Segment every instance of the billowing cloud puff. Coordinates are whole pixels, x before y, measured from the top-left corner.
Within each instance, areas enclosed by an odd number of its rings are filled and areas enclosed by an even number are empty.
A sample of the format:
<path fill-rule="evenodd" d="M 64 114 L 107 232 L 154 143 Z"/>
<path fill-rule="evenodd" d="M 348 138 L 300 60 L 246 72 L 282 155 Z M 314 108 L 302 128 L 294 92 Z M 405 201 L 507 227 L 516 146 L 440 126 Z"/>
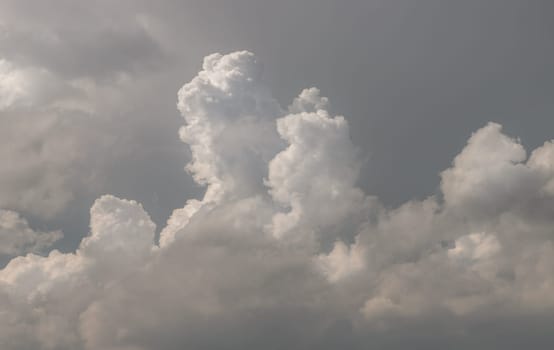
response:
<path fill-rule="evenodd" d="M 214 54 L 205 58 L 201 72 L 178 92 L 178 107 L 186 123 L 180 130 L 181 139 L 190 146 L 192 160 L 186 167 L 196 181 L 207 189 L 204 197 L 175 210 L 156 242 L 154 225 L 140 204 L 108 195 L 100 197 L 91 208 L 90 234 L 73 253 L 50 252 L 47 256 L 33 254 L 34 249 L 9 247 L 38 246 L 57 237 L 32 231 L 23 223 L 12 235 L 24 243 L 2 242 L 16 256 L 0 273 L 0 347 L 4 349 L 162 350 L 179 349 L 266 349 L 405 348 L 415 343 L 424 348 L 459 348 L 516 349 L 524 342 L 540 339 L 552 343 L 551 322 L 554 318 L 554 190 L 554 149 L 550 141 L 532 152 L 529 159 L 519 141 L 503 134 L 500 125 L 492 123 L 475 132 L 442 177 L 441 194 L 388 209 L 356 186 L 361 162 L 344 117 L 330 115 L 327 101 L 315 88 L 304 90 L 288 109 L 282 108 L 261 83 L 262 68 L 254 55 L 246 51 L 226 55 Z M 2 225 L 23 219 L 9 212 Z M 518 327 L 523 323 L 534 325 L 532 334 Z"/>
<path fill-rule="evenodd" d="M 447 205 L 458 206 L 460 210 L 489 214 L 502 211 L 522 200 L 529 195 L 532 195 L 538 184 L 537 173 L 522 163 L 526 160 L 526 152 L 519 142 L 501 133 L 501 125 L 493 123 L 489 124 L 472 135 L 466 147 L 454 160 L 453 167 L 443 172 L 441 187 Z"/>
<path fill-rule="evenodd" d="M 262 179 L 267 172 L 267 163 L 278 150 L 280 144 L 274 125 L 275 118 L 282 114 L 279 105 L 260 84 L 261 67 L 254 55 L 245 51 L 227 55 L 213 54 L 204 59 L 203 70 L 189 83 L 184 85 L 179 92 L 178 106 L 187 124 L 180 129 L 181 139 L 190 145 L 193 157 L 192 161 L 187 167 L 198 183 L 208 185 L 205 197 L 205 201 L 220 201 L 224 195 L 243 196 L 262 191 L 263 185 Z"/>
<path fill-rule="evenodd" d="M 273 219 L 272 226 L 273 234 L 278 238 L 290 235 L 322 234 L 328 238 L 334 239 L 342 234 L 349 235 L 343 230 L 352 222 L 360 221 L 360 217 L 353 221 L 355 216 L 365 216 L 368 208 L 364 207 L 365 196 L 355 185 L 359 170 L 359 162 L 355 149 L 350 140 L 347 121 L 341 116 L 331 117 L 325 109 L 327 101 L 319 96 L 319 91 L 313 88 L 302 92 L 290 108 L 292 113 L 277 120 L 277 129 L 281 137 L 288 143 L 288 147 L 274 157 L 269 164 L 269 174 L 266 183 L 274 201 L 288 209 L 286 213 L 278 212 Z M 318 222 L 317 226 L 313 227 L 312 222 Z"/>

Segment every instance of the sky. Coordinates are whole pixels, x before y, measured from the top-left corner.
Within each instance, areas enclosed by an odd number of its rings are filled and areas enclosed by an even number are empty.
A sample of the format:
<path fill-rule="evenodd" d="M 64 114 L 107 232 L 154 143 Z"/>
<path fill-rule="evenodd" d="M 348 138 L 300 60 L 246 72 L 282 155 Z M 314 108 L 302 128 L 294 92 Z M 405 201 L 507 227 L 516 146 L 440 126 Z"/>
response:
<path fill-rule="evenodd" d="M 551 20 L 554 6 L 550 1 L 318 0 L 50 1 L 0 0 L 0 315 L 0 349 L 12 350 L 337 349 L 490 349 L 551 348 L 554 344 L 554 102 L 554 26 Z"/>

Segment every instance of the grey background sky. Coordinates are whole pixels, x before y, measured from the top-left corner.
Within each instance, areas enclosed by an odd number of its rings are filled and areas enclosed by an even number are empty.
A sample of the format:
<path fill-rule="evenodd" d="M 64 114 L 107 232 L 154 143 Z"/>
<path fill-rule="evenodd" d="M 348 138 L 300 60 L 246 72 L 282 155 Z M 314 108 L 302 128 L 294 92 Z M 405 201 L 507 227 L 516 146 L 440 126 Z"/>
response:
<path fill-rule="evenodd" d="M 529 150 L 551 138 L 554 127 L 552 93 L 554 85 L 554 43 L 551 1 L 476 0 L 460 1 L 429 0 L 359 1 L 299 0 L 267 1 L 249 0 L 227 1 L 100 1 L 90 2 L 58 1 L 54 3 L 1 0 L 0 5 L 0 56 L 21 66 L 47 68 L 58 85 L 84 81 L 91 86 L 78 102 L 89 107 L 83 115 L 69 111 L 57 113 L 57 127 L 27 133 L 15 128 L 14 118 L 41 118 L 44 109 L 35 106 L 26 112 L 0 111 L 0 124 L 10 136 L 2 141 L 5 169 L 0 175 L 4 208 L 20 210 L 36 227 L 62 229 L 66 235 L 61 248 L 73 248 L 87 231 L 89 206 L 98 195 L 108 193 L 140 201 L 160 227 L 174 208 L 181 207 L 186 199 L 202 193 L 182 171 L 189 152 L 177 138 L 177 129 L 182 122 L 175 107 L 177 89 L 197 73 L 205 54 L 245 49 L 255 52 L 265 66 L 264 80 L 284 106 L 305 87 L 316 86 L 330 99 L 332 110 L 348 117 L 354 142 L 368 158 L 359 184 L 369 193 L 378 195 L 385 204 L 395 206 L 411 198 L 422 198 L 434 192 L 439 182 L 438 172 L 448 167 L 471 133 L 489 121 L 500 122 L 508 134 L 520 137 Z M 16 188 L 51 187 L 50 195 L 56 197 L 56 186 L 27 176 L 31 172 L 49 172 L 51 163 L 61 164 L 51 178 L 70 178 L 62 187 L 72 195 L 53 215 L 43 215 L 44 209 L 22 205 Z M 60 150 L 34 158 L 29 156 L 37 142 Z M 64 86 L 56 98 L 61 99 L 74 93 Z M 76 156 L 65 155 L 67 148 L 80 150 Z M 70 138 L 71 147 L 62 146 Z"/>

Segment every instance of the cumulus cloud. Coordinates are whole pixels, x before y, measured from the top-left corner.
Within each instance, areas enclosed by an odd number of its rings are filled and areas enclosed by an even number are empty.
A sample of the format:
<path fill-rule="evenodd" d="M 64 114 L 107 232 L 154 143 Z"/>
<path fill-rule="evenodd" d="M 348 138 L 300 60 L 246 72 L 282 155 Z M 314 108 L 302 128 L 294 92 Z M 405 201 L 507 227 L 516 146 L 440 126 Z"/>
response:
<path fill-rule="evenodd" d="M 552 343 L 549 321 L 554 317 L 554 246 L 552 240 L 554 218 L 554 149 L 550 141 L 532 152 L 529 158 L 518 140 L 505 135 L 498 124 L 489 124 L 475 132 L 450 167 L 442 173 L 441 194 L 390 209 L 357 187 L 361 158 L 351 142 L 346 118 L 330 114 L 327 100 L 314 88 L 302 91 L 287 109 L 280 106 L 261 82 L 261 65 L 251 52 L 207 55 L 200 73 L 178 91 L 178 108 L 186 122 L 178 134 L 190 147 L 192 158 L 186 169 L 206 191 L 203 198 L 189 200 L 183 208 L 175 210 L 156 242 L 154 223 L 139 203 L 108 195 L 98 198 L 92 207 L 90 233 L 73 253 L 51 251 L 47 256 L 33 255 L 33 249 L 18 249 L 17 254 L 0 273 L 0 346 L 4 349 L 38 349 L 131 350 L 199 348 L 244 349 L 275 348 L 303 349 L 346 348 L 405 348 L 416 341 L 419 347 L 439 349 L 455 339 L 454 348 L 517 349 L 520 341 L 540 338 Z M 20 223 L 12 236 L 33 246 L 47 239 Z M 531 333 L 517 328 L 522 322 L 537 325 Z M 23 222 L 16 214 L 10 213 L 12 220 Z"/>
<path fill-rule="evenodd" d="M 538 174 L 523 164 L 527 157 L 525 149 L 518 141 L 502 134 L 500 124 L 490 123 L 472 135 L 463 151 L 454 160 L 453 167 L 443 172 L 442 177 L 441 189 L 447 205 L 460 206 L 459 210 L 466 211 L 483 212 L 488 216 L 493 212 L 500 212 L 522 200 L 529 195 L 534 195 L 534 188 L 539 182 L 537 178 Z"/>

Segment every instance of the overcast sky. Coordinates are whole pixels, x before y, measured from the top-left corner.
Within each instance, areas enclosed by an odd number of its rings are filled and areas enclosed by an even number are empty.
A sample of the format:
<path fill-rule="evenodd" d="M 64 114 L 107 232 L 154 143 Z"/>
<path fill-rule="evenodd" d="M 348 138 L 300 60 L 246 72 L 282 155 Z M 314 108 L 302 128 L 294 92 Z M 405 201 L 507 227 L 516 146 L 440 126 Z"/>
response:
<path fill-rule="evenodd" d="M 494 0 L 313 0 L 57 1 L 0 0 L 0 267 L 0 349 L 164 350 L 175 349 L 368 349 L 470 349 L 551 348 L 554 344 L 554 143 L 554 22 L 552 1 Z"/>

